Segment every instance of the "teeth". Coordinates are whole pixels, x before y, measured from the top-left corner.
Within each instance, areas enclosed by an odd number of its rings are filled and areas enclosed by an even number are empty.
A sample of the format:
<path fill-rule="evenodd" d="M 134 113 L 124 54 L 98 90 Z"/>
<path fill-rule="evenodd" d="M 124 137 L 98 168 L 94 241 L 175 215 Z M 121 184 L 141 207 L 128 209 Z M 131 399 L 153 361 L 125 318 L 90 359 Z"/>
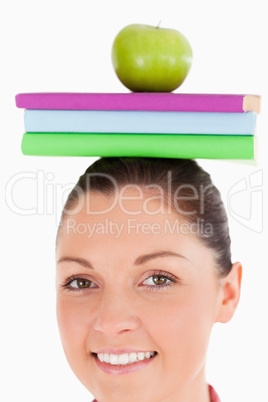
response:
<path fill-rule="evenodd" d="M 139 352 L 138 355 L 138 359 L 140 360 L 144 360 L 145 356 L 145 353 Z"/>
<path fill-rule="evenodd" d="M 127 352 L 126 354 L 119 355 L 118 358 L 119 364 L 124 365 L 129 363 L 129 360 Z M 113 356 L 112 354 L 111 356 Z"/>
<path fill-rule="evenodd" d="M 110 364 L 114 365 L 118 365 L 119 363 L 119 356 L 117 355 L 111 354 L 110 357 Z"/>
<path fill-rule="evenodd" d="M 137 354 L 135 353 L 130 353 L 129 356 L 129 363 L 133 363 L 136 362 L 137 358 Z"/>
<path fill-rule="evenodd" d="M 101 353 L 97 354 L 98 359 L 102 362 L 110 363 L 112 365 L 125 365 L 136 362 L 151 358 L 153 356 L 157 353 L 155 352 L 141 352 L 137 353 L 133 352 L 128 354 L 128 353 L 117 355 L 119 354 L 113 354 Z"/>

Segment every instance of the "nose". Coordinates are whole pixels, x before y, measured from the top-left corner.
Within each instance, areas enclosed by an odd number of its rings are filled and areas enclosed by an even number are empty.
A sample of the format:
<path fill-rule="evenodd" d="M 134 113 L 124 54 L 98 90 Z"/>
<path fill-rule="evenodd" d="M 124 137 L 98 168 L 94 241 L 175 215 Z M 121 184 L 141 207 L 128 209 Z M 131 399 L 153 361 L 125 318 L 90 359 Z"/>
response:
<path fill-rule="evenodd" d="M 139 320 L 135 305 L 135 295 L 130 296 L 129 294 L 113 290 L 103 295 L 100 301 L 95 320 L 94 321 L 93 326 L 95 330 L 101 332 L 107 336 L 114 336 L 128 332 L 134 331 L 139 328 Z"/>

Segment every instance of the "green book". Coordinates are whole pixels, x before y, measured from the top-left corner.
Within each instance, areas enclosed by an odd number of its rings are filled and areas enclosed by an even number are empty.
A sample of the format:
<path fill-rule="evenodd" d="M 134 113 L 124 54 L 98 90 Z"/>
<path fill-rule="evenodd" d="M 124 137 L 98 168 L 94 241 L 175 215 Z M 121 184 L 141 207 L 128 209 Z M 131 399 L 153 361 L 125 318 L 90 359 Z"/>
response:
<path fill-rule="evenodd" d="M 167 134 L 144 134 L 90 133 L 31 133 L 24 133 L 21 149 L 24 155 L 59 156 L 99 156 L 114 157 L 119 156 L 178 158 L 193 159 L 203 158 L 204 159 L 254 159 L 254 136 L 248 135 L 227 135 Z"/>

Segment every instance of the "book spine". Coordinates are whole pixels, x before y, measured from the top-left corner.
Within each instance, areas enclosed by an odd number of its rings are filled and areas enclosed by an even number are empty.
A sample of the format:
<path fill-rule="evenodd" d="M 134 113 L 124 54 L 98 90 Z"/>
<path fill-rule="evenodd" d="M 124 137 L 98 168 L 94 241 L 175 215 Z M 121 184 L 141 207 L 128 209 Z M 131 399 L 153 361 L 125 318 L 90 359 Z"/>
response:
<path fill-rule="evenodd" d="M 244 95 L 210 94 L 185 94 L 163 93 L 126 93 L 124 94 L 116 93 L 37 93 L 35 94 L 18 94 L 15 99 L 17 108 L 52 110 L 111 110 L 134 111 L 178 111 L 209 112 L 232 113 L 241 113 L 245 112 L 243 104 L 245 97 Z"/>
<path fill-rule="evenodd" d="M 152 137 L 152 135 L 124 134 L 113 134 L 55 133 L 25 133 L 23 137 L 21 148 L 24 155 L 63 156 L 107 156 L 112 157 L 119 156 L 183 158 L 196 159 L 194 158 L 217 159 L 254 159 L 254 136 L 229 136 L 207 135 L 159 135 Z"/>
<path fill-rule="evenodd" d="M 141 112 L 113 111 L 75 111 L 43 110 L 26 110 L 25 115 L 25 131 L 30 132 L 69 132 L 130 133 L 187 134 L 192 134 L 253 135 L 255 130 L 256 122 L 256 114 L 252 112 L 244 113 L 210 113 L 188 112 L 149 112 L 145 111 Z"/>

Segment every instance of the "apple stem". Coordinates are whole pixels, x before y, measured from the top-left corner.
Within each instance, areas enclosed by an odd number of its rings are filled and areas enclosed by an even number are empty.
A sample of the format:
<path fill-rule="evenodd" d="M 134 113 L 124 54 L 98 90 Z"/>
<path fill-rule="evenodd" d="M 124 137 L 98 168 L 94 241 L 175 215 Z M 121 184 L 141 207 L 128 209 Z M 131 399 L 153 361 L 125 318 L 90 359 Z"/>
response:
<path fill-rule="evenodd" d="M 160 20 L 157 27 L 156 28 L 158 29 L 160 27 L 161 21 L 162 20 Z"/>

